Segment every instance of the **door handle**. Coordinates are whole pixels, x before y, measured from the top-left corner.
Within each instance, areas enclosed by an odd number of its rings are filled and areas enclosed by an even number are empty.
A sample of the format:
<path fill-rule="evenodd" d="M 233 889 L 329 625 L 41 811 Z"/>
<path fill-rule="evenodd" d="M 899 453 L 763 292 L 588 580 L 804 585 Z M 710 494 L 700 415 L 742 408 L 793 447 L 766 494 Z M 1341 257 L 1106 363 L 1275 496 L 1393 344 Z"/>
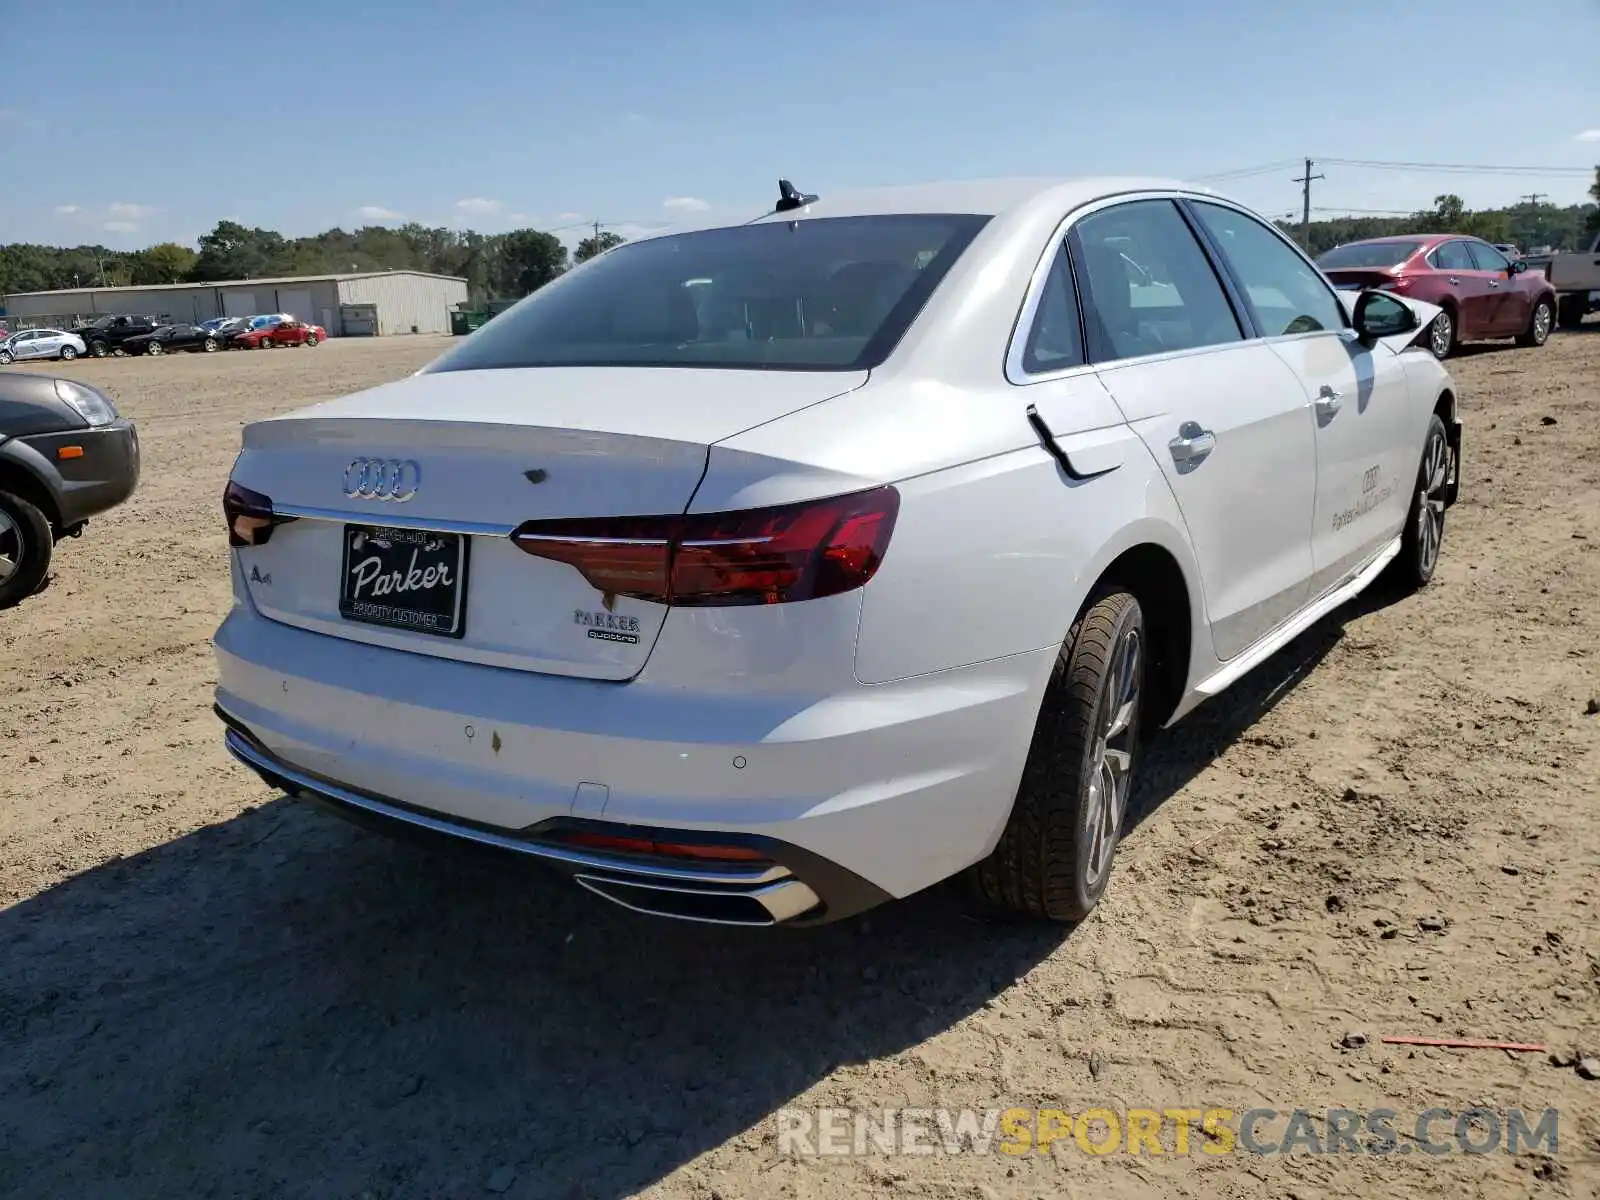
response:
<path fill-rule="evenodd" d="M 1187 421 L 1180 426 L 1178 436 L 1169 441 L 1169 449 L 1175 462 L 1179 464 L 1198 463 L 1211 453 L 1215 446 L 1216 440 L 1214 433 L 1201 427 L 1197 422 Z"/>
<path fill-rule="evenodd" d="M 1496 280 L 1489 281 L 1489 286 L 1492 288 L 1498 288 L 1500 285 L 1500 281 Z"/>
<path fill-rule="evenodd" d="M 1315 406 L 1319 416 L 1331 417 L 1338 412 L 1342 405 L 1342 393 L 1325 383 L 1320 389 L 1319 394 L 1315 402 Z"/>
<path fill-rule="evenodd" d="M 1447 278 L 1447 282 L 1452 285 L 1457 285 L 1461 282 L 1459 278 L 1455 276 L 1451 276 Z"/>

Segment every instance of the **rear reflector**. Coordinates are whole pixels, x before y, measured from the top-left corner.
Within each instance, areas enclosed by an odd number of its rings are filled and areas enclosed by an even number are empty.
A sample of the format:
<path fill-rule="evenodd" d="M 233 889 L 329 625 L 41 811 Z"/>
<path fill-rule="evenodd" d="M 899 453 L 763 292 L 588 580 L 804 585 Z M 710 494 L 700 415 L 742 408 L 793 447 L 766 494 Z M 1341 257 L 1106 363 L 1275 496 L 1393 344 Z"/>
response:
<path fill-rule="evenodd" d="M 223 502 L 230 547 L 244 547 L 262 545 L 269 541 L 274 527 L 296 519 L 274 513 L 271 498 L 244 487 L 230 480 L 225 490 Z"/>
<path fill-rule="evenodd" d="M 742 846 L 668 842 L 641 837 L 585 832 L 569 832 L 555 835 L 554 840 L 570 845 L 609 852 L 639 854 L 711 861 L 770 862 L 770 857 L 760 852 Z"/>
<path fill-rule="evenodd" d="M 866 585 L 882 562 L 898 512 L 898 492 L 887 486 L 858 493 L 799 504 L 735 512 L 665 516 L 528 521 L 512 533 L 513 542 L 530 555 L 572 565 L 600 592 L 684 606 L 725 606 L 793 602 L 839 594 Z"/>

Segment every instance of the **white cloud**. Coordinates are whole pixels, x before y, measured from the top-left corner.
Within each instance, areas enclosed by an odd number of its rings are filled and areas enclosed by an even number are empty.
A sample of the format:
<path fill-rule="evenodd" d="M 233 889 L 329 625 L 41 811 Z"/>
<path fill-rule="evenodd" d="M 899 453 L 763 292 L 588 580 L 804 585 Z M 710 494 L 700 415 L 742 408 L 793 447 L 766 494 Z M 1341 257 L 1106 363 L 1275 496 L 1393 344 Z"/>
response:
<path fill-rule="evenodd" d="M 137 222 L 122 220 L 104 221 L 102 228 L 108 232 L 126 233 L 138 232 L 139 227 Z"/>
<path fill-rule="evenodd" d="M 1587 142 L 1600 142 L 1600 128 L 1592 128 L 1581 132 L 1575 135 L 1574 141 Z"/>
<path fill-rule="evenodd" d="M 151 207 L 133 203 L 119 202 L 113 202 L 107 206 L 111 217 L 121 220 L 136 221 L 152 215 L 156 210 Z"/>
<path fill-rule="evenodd" d="M 501 201 L 479 197 L 457 200 L 455 207 L 461 214 L 480 215 L 487 215 L 497 213 L 501 207 Z"/>
<path fill-rule="evenodd" d="M 57 215 L 66 216 L 71 216 L 80 212 L 80 206 L 75 204 L 56 205 L 54 211 Z"/>
<path fill-rule="evenodd" d="M 711 207 L 708 201 L 690 196 L 676 196 L 665 199 L 662 203 L 662 207 L 669 210 L 686 213 L 696 213 L 708 211 Z"/>
<path fill-rule="evenodd" d="M 403 214 L 379 205 L 362 205 L 356 211 L 358 216 L 369 221 L 386 221 L 399 220 Z"/>

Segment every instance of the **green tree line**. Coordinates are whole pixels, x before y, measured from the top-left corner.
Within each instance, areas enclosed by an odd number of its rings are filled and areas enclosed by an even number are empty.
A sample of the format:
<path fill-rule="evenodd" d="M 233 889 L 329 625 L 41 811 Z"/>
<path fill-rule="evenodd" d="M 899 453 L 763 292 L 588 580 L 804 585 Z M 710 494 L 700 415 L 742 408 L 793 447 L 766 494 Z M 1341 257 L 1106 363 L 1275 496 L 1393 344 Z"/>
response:
<path fill-rule="evenodd" d="M 99 286 L 143 285 L 407 269 L 466 277 L 473 300 L 521 297 L 550 281 L 569 267 L 568 248 L 553 234 L 531 228 L 491 235 L 412 223 L 397 228 L 370 226 L 348 231 L 338 227 L 310 237 L 288 238 L 277 232 L 223 220 L 193 248 L 167 241 L 136 251 L 119 251 L 96 245 L 60 247 L 21 243 L 0 245 L 0 294 Z M 604 231 L 581 241 L 570 259 L 577 264 L 623 241 L 617 234 Z"/>
<path fill-rule="evenodd" d="M 1479 237 L 1492 243 L 1513 244 L 1525 252 L 1544 245 L 1558 251 L 1587 248 L 1600 228 L 1600 168 L 1596 169 L 1596 179 L 1588 192 L 1595 202 L 1561 207 L 1523 203 L 1503 209 L 1467 210 L 1461 197 L 1453 194 L 1437 195 L 1432 209 L 1401 216 L 1343 216 L 1314 221 L 1310 224 L 1308 251 L 1316 256 L 1340 244 L 1367 238 L 1415 233 L 1456 233 Z M 1278 223 L 1284 230 L 1299 239 L 1300 223 L 1287 220 Z"/>

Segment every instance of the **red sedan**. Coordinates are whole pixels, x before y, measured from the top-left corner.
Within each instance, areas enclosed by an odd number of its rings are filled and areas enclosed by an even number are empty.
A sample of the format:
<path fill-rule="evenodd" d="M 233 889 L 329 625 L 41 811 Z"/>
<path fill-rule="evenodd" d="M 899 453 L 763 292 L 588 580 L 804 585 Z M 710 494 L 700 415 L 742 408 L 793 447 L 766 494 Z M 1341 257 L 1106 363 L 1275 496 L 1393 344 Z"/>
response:
<path fill-rule="evenodd" d="M 323 327 L 294 320 L 284 320 L 274 324 L 266 325 L 235 335 L 231 343 L 234 348 L 253 349 L 264 349 L 276 346 L 295 345 L 315 346 L 327 336 Z"/>
<path fill-rule="evenodd" d="M 1512 261 L 1486 241 L 1449 233 L 1378 238 L 1348 243 L 1327 251 L 1316 262 L 1337 288 L 1383 288 L 1443 308 L 1429 330 L 1429 347 L 1441 360 L 1453 354 L 1462 342 L 1514 337 L 1520 346 L 1542 346 L 1547 339 L 1556 319 L 1556 293 L 1543 273 L 1529 271 L 1521 260 Z"/>

